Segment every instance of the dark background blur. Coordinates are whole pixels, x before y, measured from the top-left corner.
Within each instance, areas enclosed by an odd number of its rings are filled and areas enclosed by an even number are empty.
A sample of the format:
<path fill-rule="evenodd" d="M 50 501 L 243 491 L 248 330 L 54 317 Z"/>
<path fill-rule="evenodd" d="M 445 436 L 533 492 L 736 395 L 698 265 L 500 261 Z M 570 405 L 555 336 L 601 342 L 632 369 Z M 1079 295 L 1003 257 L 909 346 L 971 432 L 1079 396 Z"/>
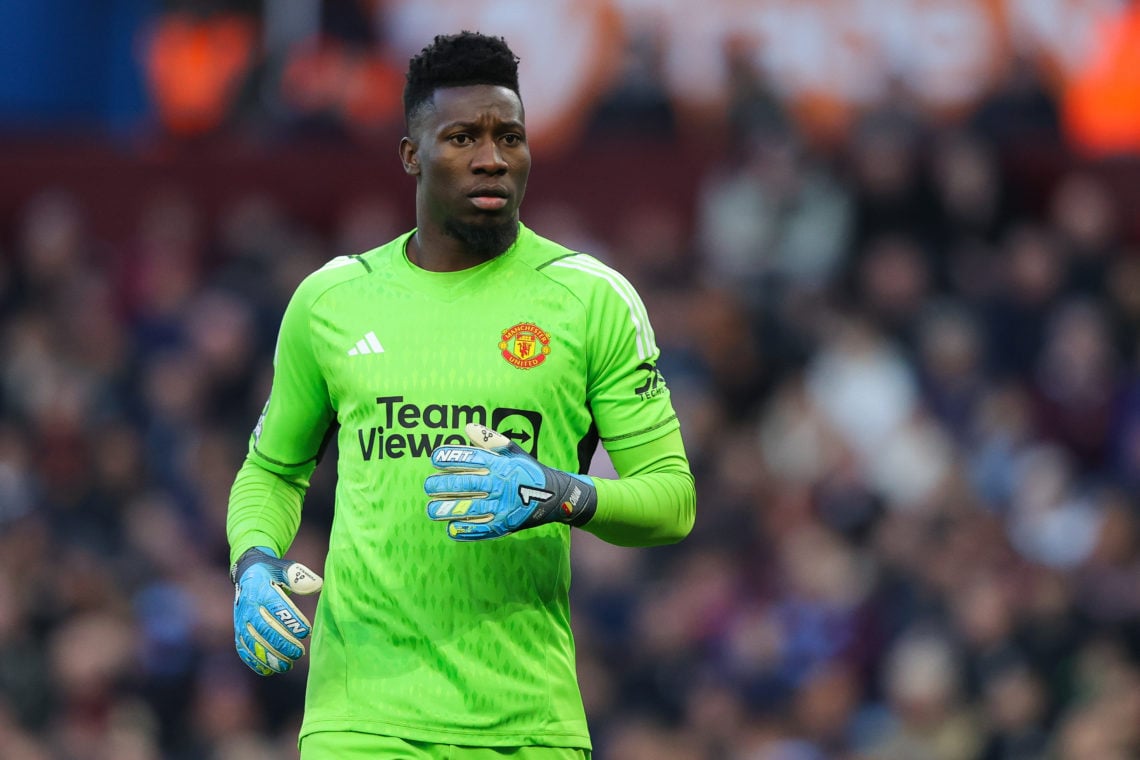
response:
<path fill-rule="evenodd" d="M 0 754 L 7 760 L 256 760 L 294 757 L 306 665 L 279 679 L 256 679 L 234 655 L 224 522 L 228 489 L 265 396 L 278 318 L 298 281 L 331 257 L 373 248 L 412 225 L 413 184 L 397 162 L 403 67 L 433 35 L 468 28 L 505 35 L 519 55 L 536 165 L 522 218 L 534 229 L 615 265 L 637 285 L 649 307 L 697 479 L 700 506 L 693 536 L 673 548 L 621 550 L 576 533 L 573 599 L 582 683 L 600 760 L 1020 760 L 1140 758 L 1140 162 L 1140 9 L 1117 0 L 703 0 L 553 0 L 544 3 L 297 0 L 289 3 L 18 0 L 0 4 Z M 333 467 L 319 468 L 292 555 L 320 570 L 331 512 Z"/>

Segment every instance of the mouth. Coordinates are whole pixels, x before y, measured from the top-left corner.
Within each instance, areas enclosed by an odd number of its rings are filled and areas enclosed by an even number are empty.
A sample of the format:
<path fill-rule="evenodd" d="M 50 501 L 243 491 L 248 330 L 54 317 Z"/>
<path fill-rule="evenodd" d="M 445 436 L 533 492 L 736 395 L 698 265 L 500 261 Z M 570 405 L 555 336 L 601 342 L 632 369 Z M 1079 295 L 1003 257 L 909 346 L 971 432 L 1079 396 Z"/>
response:
<path fill-rule="evenodd" d="M 467 195 L 473 205 L 480 210 L 491 211 L 500 210 L 506 206 L 510 195 L 506 188 L 497 185 L 495 186 L 481 186 L 471 190 Z"/>

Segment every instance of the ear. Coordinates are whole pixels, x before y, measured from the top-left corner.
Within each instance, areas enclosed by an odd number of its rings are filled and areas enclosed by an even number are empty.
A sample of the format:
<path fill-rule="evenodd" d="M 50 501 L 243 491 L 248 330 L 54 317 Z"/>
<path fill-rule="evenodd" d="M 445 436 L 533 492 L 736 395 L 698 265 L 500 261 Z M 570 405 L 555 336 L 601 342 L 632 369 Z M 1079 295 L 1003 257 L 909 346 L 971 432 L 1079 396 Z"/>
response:
<path fill-rule="evenodd" d="M 418 145 L 409 137 L 404 136 L 401 140 L 399 147 L 399 151 L 401 160 L 405 173 L 409 175 L 416 176 L 420 175 L 420 168 L 418 156 Z"/>

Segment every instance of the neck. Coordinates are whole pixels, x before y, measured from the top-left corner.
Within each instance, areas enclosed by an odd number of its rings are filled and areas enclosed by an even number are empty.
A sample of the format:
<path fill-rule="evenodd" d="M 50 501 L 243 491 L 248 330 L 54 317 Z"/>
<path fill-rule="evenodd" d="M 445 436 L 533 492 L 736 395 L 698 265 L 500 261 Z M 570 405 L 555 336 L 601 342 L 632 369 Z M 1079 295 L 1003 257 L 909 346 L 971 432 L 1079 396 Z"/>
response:
<path fill-rule="evenodd" d="M 514 242 L 518 234 L 519 226 L 517 220 L 496 228 L 454 225 L 450 229 L 430 226 L 419 226 L 406 245 L 407 258 L 417 266 L 428 271 L 445 272 L 464 270 L 481 264 L 505 252 Z"/>

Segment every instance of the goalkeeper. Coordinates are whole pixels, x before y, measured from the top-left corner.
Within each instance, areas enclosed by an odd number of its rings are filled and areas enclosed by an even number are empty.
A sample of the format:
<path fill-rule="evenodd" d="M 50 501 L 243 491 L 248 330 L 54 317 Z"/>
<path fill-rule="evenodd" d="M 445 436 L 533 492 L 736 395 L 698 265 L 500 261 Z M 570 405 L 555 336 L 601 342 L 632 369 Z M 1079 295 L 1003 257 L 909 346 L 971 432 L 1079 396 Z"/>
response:
<path fill-rule="evenodd" d="M 227 523 L 235 588 L 235 644 L 242 661 L 265 677 L 288 670 L 311 648 L 300 748 L 302 760 L 384 758 L 475 760 L 508 754 L 520 760 L 588 758 L 592 749 L 575 670 L 569 610 L 570 542 L 573 527 L 624 547 L 675 543 L 691 530 L 696 494 L 666 382 L 657 369 L 659 349 L 640 297 L 622 276 L 590 255 L 574 252 L 527 229 L 518 217 L 531 164 L 516 59 L 504 40 L 470 32 L 438 37 L 409 63 L 404 94 L 407 135 L 398 150 L 405 172 L 415 179 L 416 227 L 373 251 L 333 259 L 299 285 L 282 317 L 271 391 L 233 485 Z M 324 569 L 323 589 L 311 625 L 290 597 L 322 589 L 322 578 L 285 556 L 300 524 L 303 497 L 328 438 L 335 434 L 338 450 L 336 504 Z M 584 475 L 599 441 L 605 447 L 620 478 Z"/>

